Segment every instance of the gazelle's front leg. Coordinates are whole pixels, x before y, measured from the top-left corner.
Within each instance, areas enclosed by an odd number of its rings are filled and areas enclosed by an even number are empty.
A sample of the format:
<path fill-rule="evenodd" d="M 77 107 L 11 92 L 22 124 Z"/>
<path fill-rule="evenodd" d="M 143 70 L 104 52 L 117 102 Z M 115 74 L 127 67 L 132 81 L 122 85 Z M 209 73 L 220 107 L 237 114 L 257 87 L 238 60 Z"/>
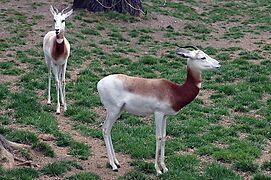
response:
<path fill-rule="evenodd" d="M 56 89 L 57 95 L 57 105 L 56 114 L 60 114 L 60 103 L 59 98 L 60 86 L 59 75 L 58 77 L 59 73 L 59 70 L 58 65 L 56 65 L 52 63 L 52 66 L 55 76 Z"/>
<path fill-rule="evenodd" d="M 45 56 L 45 60 L 47 64 L 48 70 L 48 97 L 47 104 L 51 104 L 51 60 Z"/>
<path fill-rule="evenodd" d="M 161 163 L 160 163 L 164 173 L 165 173 L 169 170 L 168 169 L 166 166 L 164 161 L 165 157 L 165 149 L 166 133 L 166 118 L 164 117 L 162 124 L 162 128 L 163 132 L 162 136 L 161 151 Z"/>
<path fill-rule="evenodd" d="M 164 114 L 159 112 L 155 112 L 155 116 L 156 132 L 156 148 L 155 163 L 155 167 L 157 174 L 158 175 L 162 174 L 161 169 L 160 163 L 161 157 L 161 146 L 163 130 L 163 126 L 162 128 L 164 118 Z"/>

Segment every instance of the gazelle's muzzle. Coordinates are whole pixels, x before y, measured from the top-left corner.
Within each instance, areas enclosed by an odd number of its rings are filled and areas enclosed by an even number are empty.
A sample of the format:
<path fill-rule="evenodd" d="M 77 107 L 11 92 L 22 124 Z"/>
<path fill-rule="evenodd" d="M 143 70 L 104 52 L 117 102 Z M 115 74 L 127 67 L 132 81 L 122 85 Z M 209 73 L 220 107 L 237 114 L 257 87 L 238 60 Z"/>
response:
<path fill-rule="evenodd" d="M 58 35 L 60 33 L 60 29 L 55 29 L 56 34 Z"/>
<path fill-rule="evenodd" d="M 212 60 L 212 68 L 214 69 L 218 69 L 222 66 L 220 64 L 217 60 L 213 59 Z"/>

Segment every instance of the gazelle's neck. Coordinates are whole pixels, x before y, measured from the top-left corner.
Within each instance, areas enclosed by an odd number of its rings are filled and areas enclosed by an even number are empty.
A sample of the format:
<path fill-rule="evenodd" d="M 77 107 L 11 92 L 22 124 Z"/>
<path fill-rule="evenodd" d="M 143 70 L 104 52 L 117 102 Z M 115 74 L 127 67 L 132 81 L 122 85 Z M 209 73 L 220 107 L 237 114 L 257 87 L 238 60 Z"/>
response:
<path fill-rule="evenodd" d="M 62 43 L 64 40 L 64 32 L 62 32 L 56 35 L 56 41 L 58 44 L 62 44 Z"/>
<path fill-rule="evenodd" d="M 185 84 L 195 85 L 196 87 L 201 88 L 202 78 L 201 79 L 201 74 L 200 70 L 197 69 L 190 66 L 190 64 L 188 64 L 187 67 L 187 78 L 185 82 Z"/>
<path fill-rule="evenodd" d="M 52 56 L 55 60 L 56 62 L 59 58 L 63 58 L 63 59 L 67 58 L 67 53 L 68 55 L 66 44 L 64 40 L 64 33 L 59 33 L 56 37 L 53 44 L 52 51 Z"/>

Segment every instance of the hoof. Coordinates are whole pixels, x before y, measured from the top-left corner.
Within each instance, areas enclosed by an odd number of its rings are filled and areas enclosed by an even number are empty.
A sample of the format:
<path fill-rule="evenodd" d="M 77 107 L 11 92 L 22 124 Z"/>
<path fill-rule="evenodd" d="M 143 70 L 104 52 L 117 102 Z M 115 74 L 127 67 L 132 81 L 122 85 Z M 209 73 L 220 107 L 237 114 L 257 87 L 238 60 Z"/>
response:
<path fill-rule="evenodd" d="M 115 165 L 119 168 L 122 167 L 118 164 Z"/>
<path fill-rule="evenodd" d="M 164 167 L 166 168 L 163 168 L 163 173 L 164 173 L 168 172 L 168 168 Z"/>
<path fill-rule="evenodd" d="M 60 115 L 60 112 L 56 112 L 56 115 Z"/>
<path fill-rule="evenodd" d="M 114 172 L 118 172 L 118 169 L 113 169 Z"/>
<path fill-rule="evenodd" d="M 48 100 L 47 105 L 51 105 L 51 101 L 50 103 Z"/>
<path fill-rule="evenodd" d="M 159 176 L 163 173 L 159 170 L 159 172 L 158 170 L 156 175 Z"/>

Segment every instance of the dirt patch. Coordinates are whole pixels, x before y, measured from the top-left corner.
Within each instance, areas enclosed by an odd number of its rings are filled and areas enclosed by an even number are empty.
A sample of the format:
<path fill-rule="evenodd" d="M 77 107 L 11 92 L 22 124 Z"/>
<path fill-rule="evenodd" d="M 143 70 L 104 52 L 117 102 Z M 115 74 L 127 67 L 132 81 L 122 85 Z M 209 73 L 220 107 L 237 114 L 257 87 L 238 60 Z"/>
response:
<path fill-rule="evenodd" d="M 212 144 L 217 147 L 221 149 L 225 149 L 229 147 L 228 146 L 227 144 L 223 144 L 217 141 L 214 141 Z"/>
<path fill-rule="evenodd" d="M 20 77 L 20 76 L 6 75 L 0 74 L 0 81 L 1 85 L 3 83 L 13 82 L 19 79 Z"/>
<path fill-rule="evenodd" d="M 270 153 L 271 147 L 271 142 L 269 139 L 266 143 L 266 144 L 263 150 L 262 149 L 262 153 L 261 156 L 255 161 L 259 164 L 263 164 L 263 162 L 267 161 L 271 161 L 271 151 Z"/>
<path fill-rule="evenodd" d="M 213 163 L 217 161 L 211 156 L 205 155 L 203 156 L 199 156 L 200 161 L 203 163 L 204 163 L 208 164 Z"/>
<path fill-rule="evenodd" d="M 222 119 L 216 124 L 218 125 L 222 125 L 224 127 L 230 127 L 232 125 L 232 121 L 233 121 L 230 117 L 226 116 L 222 116 Z"/>
<path fill-rule="evenodd" d="M 239 132 L 238 131 L 239 138 L 242 140 L 248 137 L 248 134 L 247 133 Z"/>
<path fill-rule="evenodd" d="M 131 29 L 146 28 L 146 27 L 158 30 L 158 29 L 165 28 L 169 26 L 172 26 L 175 30 L 179 30 L 182 29 L 187 21 L 186 20 L 182 20 L 174 17 L 164 15 L 153 13 L 148 20 L 141 20 L 137 22 L 133 23 L 130 23 L 126 25 Z"/>
<path fill-rule="evenodd" d="M 68 74 L 69 72 L 70 78 L 66 80 L 68 81 L 66 82 L 69 82 L 77 79 L 80 74 L 80 72 L 88 67 L 91 62 L 89 59 L 88 61 L 84 61 L 81 65 L 71 70 L 67 71 Z"/>
<path fill-rule="evenodd" d="M 208 89 L 203 89 L 205 90 L 201 90 L 198 96 L 198 98 L 203 100 L 203 105 L 206 106 L 210 106 L 212 103 L 212 99 L 211 101 L 210 97 L 215 91 Z"/>
<path fill-rule="evenodd" d="M 111 168 L 107 168 L 106 165 L 108 161 L 106 151 L 106 149 L 103 142 L 99 139 L 83 137 L 78 132 L 73 130 L 72 127 L 70 120 L 66 117 L 61 115 L 56 117 L 57 118 L 59 125 L 60 130 L 72 136 L 73 139 L 82 143 L 88 144 L 91 148 L 91 155 L 88 160 L 84 161 L 80 161 L 81 166 L 86 170 L 93 172 L 100 176 L 101 179 L 109 180 L 116 179 L 120 176 L 121 176 L 133 169 L 130 165 L 130 163 L 132 160 L 129 156 L 124 154 L 118 153 L 116 153 L 117 159 L 119 160 L 121 167 L 117 173 L 111 170 Z M 67 176 L 74 174 L 79 170 L 75 170 L 68 173 Z"/>
<path fill-rule="evenodd" d="M 182 156 L 186 155 L 190 155 L 194 154 L 195 150 L 196 149 L 191 148 L 187 148 L 183 150 L 176 153 L 178 155 L 182 155 Z"/>

